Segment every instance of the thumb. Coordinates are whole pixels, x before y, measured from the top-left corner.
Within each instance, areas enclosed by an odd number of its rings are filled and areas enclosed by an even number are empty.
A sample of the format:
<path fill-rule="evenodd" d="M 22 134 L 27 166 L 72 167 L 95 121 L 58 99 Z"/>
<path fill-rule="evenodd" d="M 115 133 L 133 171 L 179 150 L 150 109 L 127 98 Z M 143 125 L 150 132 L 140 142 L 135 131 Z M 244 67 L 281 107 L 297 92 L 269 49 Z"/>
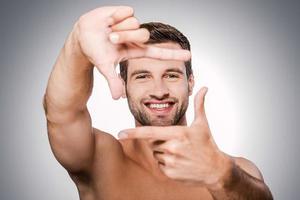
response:
<path fill-rule="evenodd" d="M 204 106 L 205 96 L 208 90 L 208 88 L 206 87 L 202 87 L 197 93 L 195 96 L 194 101 L 194 114 L 195 112 L 194 120 L 200 119 L 204 117 L 205 117 L 205 110 Z"/>
<path fill-rule="evenodd" d="M 112 66 L 104 66 L 100 68 L 97 67 L 98 70 L 99 68 L 100 73 L 104 76 L 108 83 L 108 85 L 110 89 L 111 94 L 113 99 L 117 100 L 118 99 L 122 96 L 123 92 L 123 84 L 121 79 L 118 75 L 114 67 Z"/>

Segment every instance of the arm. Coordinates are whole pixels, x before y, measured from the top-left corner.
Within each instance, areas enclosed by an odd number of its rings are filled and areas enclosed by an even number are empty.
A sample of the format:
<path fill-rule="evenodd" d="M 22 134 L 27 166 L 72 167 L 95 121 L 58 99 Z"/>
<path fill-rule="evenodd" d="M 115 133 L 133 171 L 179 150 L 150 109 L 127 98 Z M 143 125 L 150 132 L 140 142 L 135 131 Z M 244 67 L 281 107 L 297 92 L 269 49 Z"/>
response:
<path fill-rule="evenodd" d="M 230 162 L 228 162 L 228 165 L 224 165 L 224 168 L 228 168 L 227 172 L 219 182 L 209 187 L 210 192 L 214 199 L 219 200 L 217 199 L 224 200 L 228 199 L 233 200 L 245 199 L 266 200 L 272 200 L 273 198 L 271 193 L 269 189 L 265 183 L 261 174 L 257 167 L 250 161 L 243 158 L 230 158 Z"/>
<path fill-rule="evenodd" d="M 91 93 L 93 84 L 93 66 L 83 54 L 79 45 L 75 28 L 70 34 L 64 46 L 61 51 L 49 78 L 48 84 L 44 98 L 44 106 L 47 119 L 48 134 L 51 147 L 54 154 L 58 161 L 70 172 L 78 172 L 83 170 L 87 170 L 92 161 L 94 146 L 94 139 L 90 116 L 86 106 L 87 101 Z"/>
<path fill-rule="evenodd" d="M 133 8 L 124 6 L 113 6 L 111 7 L 101 7 L 84 14 L 75 24 L 56 62 L 49 79 L 48 84 L 44 98 L 44 105 L 47 121 L 48 133 L 51 147 L 56 158 L 68 171 L 74 173 L 78 172 L 89 171 L 94 159 L 95 141 L 91 120 L 86 104 L 92 90 L 93 78 L 93 65 L 105 77 L 109 85 L 113 98 L 117 99 L 122 95 L 123 89 L 123 85 L 115 70 L 116 65 L 121 61 L 126 59 L 142 57 L 148 57 L 161 59 L 190 60 L 190 52 L 185 50 L 173 50 L 147 46 L 143 44 L 149 39 L 149 32 L 145 29 L 141 29 L 137 20 L 133 15 Z"/>
<path fill-rule="evenodd" d="M 212 136 L 205 113 L 204 102 L 207 88 L 202 88 L 195 96 L 195 115 L 194 120 L 190 126 L 169 126 L 161 127 L 157 126 L 141 127 L 121 131 L 119 134 L 119 139 L 150 139 L 154 158 L 156 159 L 161 170 L 167 177 L 191 185 L 203 187 L 207 188 L 214 199 L 221 200 L 249 199 L 254 200 L 267 200 L 272 199 L 272 195 L 264 182 L 260 173 L 256 166 L 246 159 L 240 158 L 233 158 L 220 151 Z M 165 141 L 156 144 L 155 141 Z"/>

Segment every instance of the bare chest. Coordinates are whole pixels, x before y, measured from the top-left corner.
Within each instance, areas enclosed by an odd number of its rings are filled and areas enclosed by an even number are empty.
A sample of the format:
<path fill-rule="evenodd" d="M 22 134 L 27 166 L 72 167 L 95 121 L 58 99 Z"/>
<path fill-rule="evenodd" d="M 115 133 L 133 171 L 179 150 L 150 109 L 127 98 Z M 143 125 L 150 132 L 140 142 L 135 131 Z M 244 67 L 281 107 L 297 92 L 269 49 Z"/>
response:
<path fill-rule="evenodd" d="M 102 174 L 100 178 L 95 175 L 94 180 L 89 187 L 89 192 L 83 193 L 80 194 L 82 200 L 203 200 L 208 200 L 212 199 L 210 194 L 206 188 L 193 186 L 189 186 L 182 183 L 170 180 L 158 180 L 152 176 L 146 171 L 134 165 L 127 166 L 123 166 L 122 173 L 113 173 L 109 172 L 106 174 Z"/>

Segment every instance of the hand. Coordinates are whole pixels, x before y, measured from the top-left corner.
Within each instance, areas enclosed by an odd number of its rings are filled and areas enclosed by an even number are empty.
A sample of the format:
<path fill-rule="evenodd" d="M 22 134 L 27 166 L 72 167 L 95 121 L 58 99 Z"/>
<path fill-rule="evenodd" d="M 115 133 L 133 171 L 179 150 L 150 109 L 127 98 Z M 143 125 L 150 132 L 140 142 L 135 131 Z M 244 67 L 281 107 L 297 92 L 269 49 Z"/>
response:
<path fill-rule="evenodd" d="M 82 52 L 92 64 L 94 64 L 107 80 L 111 91 L 112 97 L 117 100 L 122 94 L 122 83 L 121 79 L 117 74 L 115 68 L 119 62 L 130 58 L 147 57 L 159 59 L 172 59 L 185 61 L 190 59 L 190 52 L 186 50 L 173 50 L 160 48 L 143 44 L 149 39 L 149 32 L 145 29 L 139 28 L 139 23 L 133 15 L 135 13 L 131 7 L 123 6 L 114 6 L 110 7 L 102 7 L 91 11 L 80 17 L 79 21 L 75 25 L 74 32 Z"/>
<path fill-rule="evenodd" d="M 202 88 L 195 97 L 195 115 L 194 120 L 190 127 L 182 126 L 156 127 L 152 126 L 147 126 L 124 130 L 119 133 L 120 139 L 148 139 L 153 150 L 154 156 L 157 160 L 160 168 L 164 174 L 170 178 L 181 181 L 213 188 L 222 184 L 222 179 L 228 171 L 231 161 L 225 154 L 220 151 L 214 141 L 210 131 L 204 108 L 204 104 L 205 96 L 207 92 L 207 88 Z"/>

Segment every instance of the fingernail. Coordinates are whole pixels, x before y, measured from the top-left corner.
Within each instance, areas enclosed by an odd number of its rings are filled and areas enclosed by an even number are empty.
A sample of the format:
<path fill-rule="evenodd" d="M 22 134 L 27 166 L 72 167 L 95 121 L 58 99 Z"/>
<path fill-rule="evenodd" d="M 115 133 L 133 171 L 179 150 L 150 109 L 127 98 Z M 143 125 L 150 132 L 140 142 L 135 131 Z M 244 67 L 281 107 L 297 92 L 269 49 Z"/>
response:
<path fill-rule="evenodd" d="M 120 139 L 124 139 L 128 137 L 128 135 L 124 132 L 122 131 L 118 133 L 119 140 Z"/>
<path fill-rule="evenodd" d="M 109 36 L 111 42 L 115 44 L 118 43 L 119 39 L 119 35 L 115 33 L 111 33 Z"/>

